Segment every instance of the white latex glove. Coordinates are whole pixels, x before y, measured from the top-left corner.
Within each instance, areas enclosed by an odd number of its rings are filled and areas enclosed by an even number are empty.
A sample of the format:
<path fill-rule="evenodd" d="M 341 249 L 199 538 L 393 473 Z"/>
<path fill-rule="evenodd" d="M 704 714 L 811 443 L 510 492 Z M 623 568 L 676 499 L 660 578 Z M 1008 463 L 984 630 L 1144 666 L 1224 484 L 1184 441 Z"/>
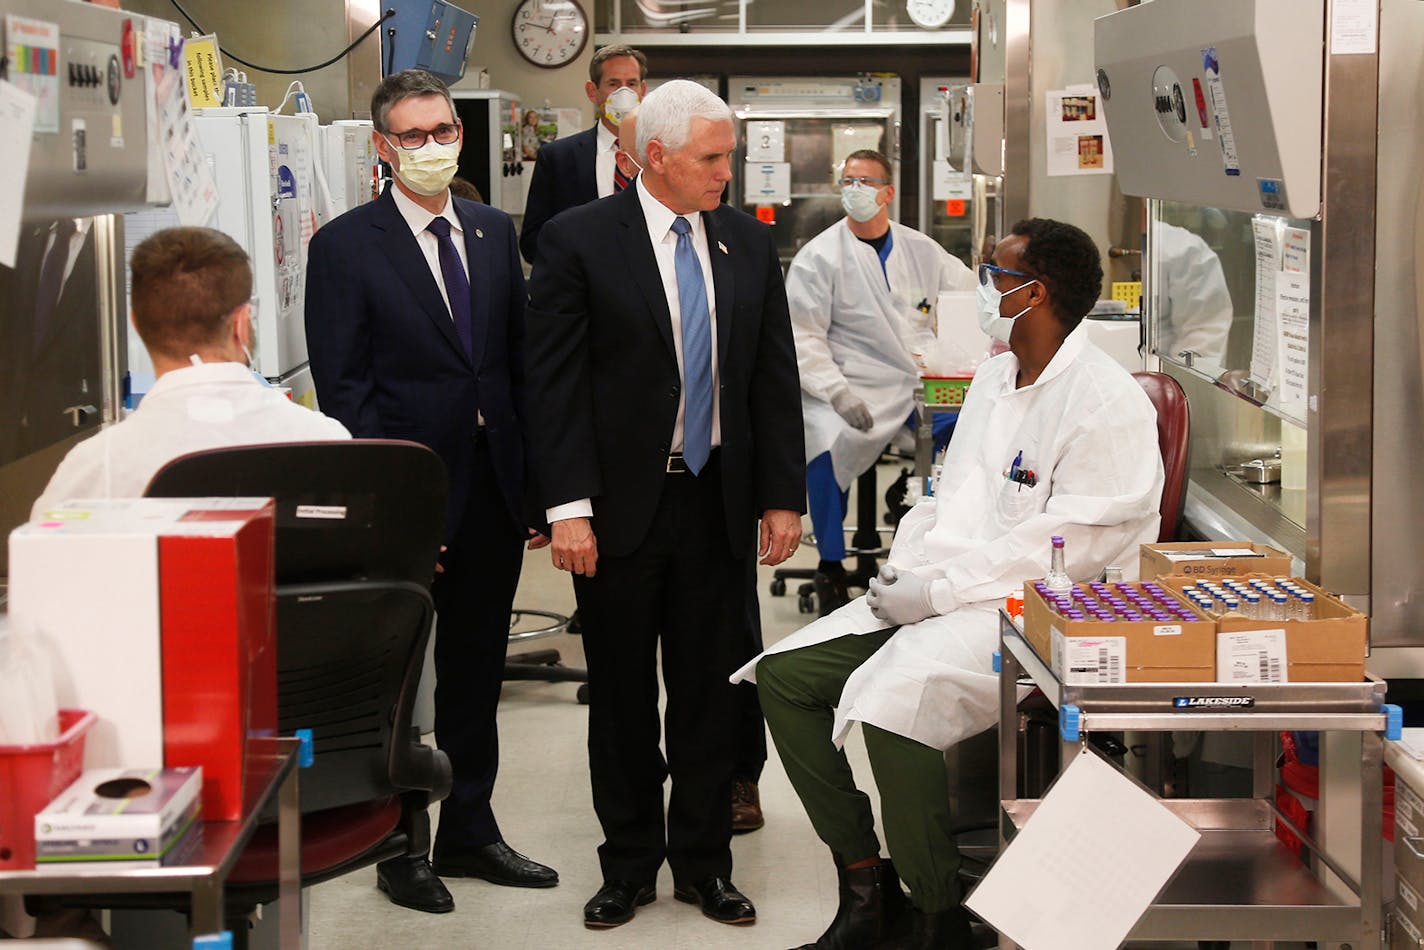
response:
<path fill-rule="evenodd" d="M 874 419 L 864 401 L 854 395 L 849 388 L 839 390 L 831 396 L 831 406 L 849 425 L 861 431 L 869 431 L 874 423 Z"/>
<path fill-rule="evenodd" d="M 893 566 L 887 564 L 882 566 L 877 577 L 870 580 L 867 601 L 873 615 L 880 620 L 897 625 L 913 624 L 936 614 L 931 598 L 930 582 L 911 572 L 900 575 Z"/>

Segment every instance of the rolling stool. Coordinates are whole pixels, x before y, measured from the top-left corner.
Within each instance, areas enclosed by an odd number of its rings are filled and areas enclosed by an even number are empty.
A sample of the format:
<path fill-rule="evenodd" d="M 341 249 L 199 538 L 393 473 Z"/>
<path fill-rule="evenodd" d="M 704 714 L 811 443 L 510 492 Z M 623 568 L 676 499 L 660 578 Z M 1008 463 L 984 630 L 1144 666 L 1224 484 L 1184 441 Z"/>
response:
<path fill-rule="evenodd" d="M 588 704 L 587 670 L 563 666 L 559 652 L 553 648 L 513 654 L 506 657 L 503 679 L 509 681 L 575 682 L 580 684 L 576 694 L 577 703 Z M 570 618 L 555 612 L 515 608 L 511 615 L 509 639 L 511 643 L 551 636 L 569 631 Z M 525 626 L 527 618 L 533 618 L 534 626 Z"/>
<path fill-rule="evenodd" d="M 877 575 L 879 567 L 876 559 L 888 556 L 888 547 L 882 546 L 880 530 L 877 526 L 877 492 L 876 473 L 877 464 L 871 466 L 857 478 L 857 525 L 846 553 L 855 557 L 857 566 L 846 574 L 847 586 L 862 589 L 868 588 L 869 580 Z M 799 613 L 817 613 L 817 602 L 821 605 L 820 616 L 825 616 L 838 606 L 826 595 L 831 589 L 830 579 L 815 569 L 805 568 L 778 568 L 774 572 L 769 590 L 772 596 L 785 596 L 787 589 L 786 579 L 801 579 L 811 581 L 799 585 L 797 589 Z"/>

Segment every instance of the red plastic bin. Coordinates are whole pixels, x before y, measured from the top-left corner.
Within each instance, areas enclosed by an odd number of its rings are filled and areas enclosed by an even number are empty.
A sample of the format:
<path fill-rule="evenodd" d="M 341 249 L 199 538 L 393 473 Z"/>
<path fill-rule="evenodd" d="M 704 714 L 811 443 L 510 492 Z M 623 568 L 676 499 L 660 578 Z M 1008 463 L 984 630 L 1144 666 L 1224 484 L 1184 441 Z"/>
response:
<path fill-rule="evenodd" d="M 73 709 L 59 709 L 60 736 L 53 742 L 24 745 L 0 745 L 0 869 L 27 869 L 33 867 L 35 855 L 34 816 L 67 787 L 79 778 L 83 767 L 85 734 L 97 720 L 96 713 Z"/>

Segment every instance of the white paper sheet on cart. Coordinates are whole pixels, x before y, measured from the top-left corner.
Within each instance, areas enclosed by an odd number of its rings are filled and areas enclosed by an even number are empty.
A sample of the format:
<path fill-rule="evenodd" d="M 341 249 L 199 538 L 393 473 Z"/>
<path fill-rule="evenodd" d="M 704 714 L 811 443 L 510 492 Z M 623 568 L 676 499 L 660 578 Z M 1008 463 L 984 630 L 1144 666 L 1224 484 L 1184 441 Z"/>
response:
<path fill-rule="evenodd" d="M 1200 835 L 1147 792 L 1094 753 L 1085 751 L 1062 773 L 1018 836 L 1012 841 L 965 903 L 969 908 L 1025 950 L 1115 950 L 1193 848 Z"/>

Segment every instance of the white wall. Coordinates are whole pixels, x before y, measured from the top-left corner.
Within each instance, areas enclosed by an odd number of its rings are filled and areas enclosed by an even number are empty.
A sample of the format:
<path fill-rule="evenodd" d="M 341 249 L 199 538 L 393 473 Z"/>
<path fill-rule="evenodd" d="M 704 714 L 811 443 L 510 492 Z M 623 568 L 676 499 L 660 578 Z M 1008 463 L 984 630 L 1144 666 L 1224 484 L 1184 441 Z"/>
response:
<path fill-rule="evenodd" d="M 593 110 L 583 91 L 594 49 L 592 36 L 578 57 L 562 68 L 548 69 L 533 66 L 518 53 L 512 39 L 511 24 L 519 0 L 467 0 L 466 8 L 481 17 L 465 81 L 454 88 L 474 87 L 473 74 L 479 66 L 489 70 L 489 87 L 515 93 L 524 108 L 542 108 L 546 100 L 554 107 L 582 107 L 587 126 L 593 123 Z M 593 0 L 584 0 L 584 9 L 593 17 Z"/>

